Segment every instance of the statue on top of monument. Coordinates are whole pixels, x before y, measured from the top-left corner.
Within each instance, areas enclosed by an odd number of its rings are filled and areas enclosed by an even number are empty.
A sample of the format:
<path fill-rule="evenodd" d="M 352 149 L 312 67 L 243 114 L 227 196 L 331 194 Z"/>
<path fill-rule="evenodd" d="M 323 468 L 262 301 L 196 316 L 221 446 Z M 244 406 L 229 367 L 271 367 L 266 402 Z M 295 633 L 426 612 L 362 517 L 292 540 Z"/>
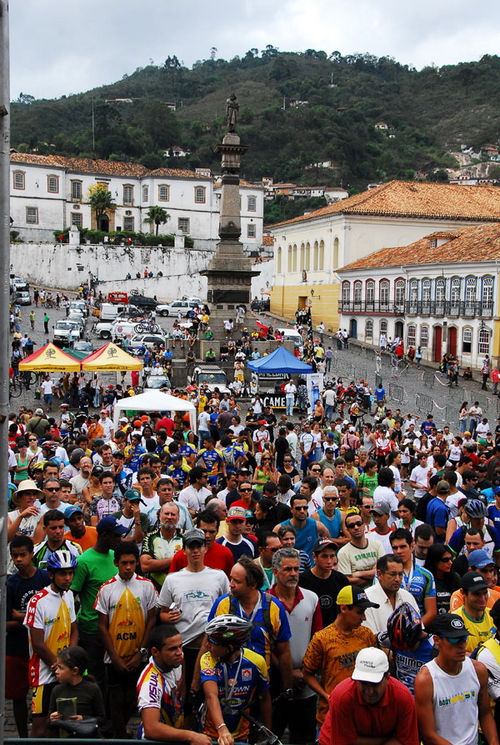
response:
<path fill-rule="evenodd" d="M 237 117 L 239 109 L 239 105 L 236 98 L 236 96 L 233 92 L 226 102 L 226 115 L 228 131 L 231 132 L 235 132 L 236 125 L 237 121 Z"/>

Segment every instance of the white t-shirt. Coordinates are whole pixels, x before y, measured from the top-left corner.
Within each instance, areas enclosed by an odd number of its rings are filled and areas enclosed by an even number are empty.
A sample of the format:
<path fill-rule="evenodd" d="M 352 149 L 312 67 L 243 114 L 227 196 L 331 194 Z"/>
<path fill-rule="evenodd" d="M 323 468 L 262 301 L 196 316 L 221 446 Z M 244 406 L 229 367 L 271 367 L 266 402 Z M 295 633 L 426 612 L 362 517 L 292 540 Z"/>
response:
<path fill-rule="evenodd" d="M 44 395 L 48 395 L 52 394 L 54 386 L 54 382 L 53 381 L 49 379 L 50 380 L 44 380 L 41 384 L 41 388 Z"/>
<path fill-rule="evenodd" d="M 140 504 L 139 502 L 140 512 L 144 514 L 148 517 L 150 530 L 152 530 L 156 524 L 158 516 L 158 511 L 160 508 L 159 496 L 155 492 L 153 497 L 147 498 L 143 495 Z"/>
<path fill-rule="evenodd" d="M 99 419 L 99 423 L 102 427 L 104 432 L 103 437 L 106 440 L 110 439 L 112 435 L 113 429 L 113 424 L 112 420 L 107 416 L 105 420 Z"/>
<path fill-rule="evenodd" d="M 199 415 L 198 420 L 198 424 L 199 430 L 208 431 L 209 431 L 210 418 L 209 414 L 205 411 L 201 411 Z"/>
<path fill-rule="evenodd" d="M 193 485 L 189 485 L 179 492 L 178 499 L 179 503 L 185 505 L 190 510 L 196 511 L 196 512 L 204 509 L 206 498 L 213 493 L 208 488 L 203 487 L 198 491 Z"/>
<path fill-rule="evenodd" d="M 324 400 L 325 406 L 334 406 L 336 401 L 336 395 L 334 390 L 332 389 L 326 389 L 324 393 Z"/>
<path fill-rule="evenodd" d="M 161 589 L 158 603 L 160 607 L 168 607 L 174 601 L 181 611 L 180 620 L 175 624 L 182 637 L 183 645 L 187 644 L 205 631 L 207 617 L 216 599 L 230 591 L 228 578 L 222 570 L 205 567 L 201 572 L 193 572 L 186 568 L 167 576 Z"/>
<path fill-rule="evenodd" d="M 284 390 L 287 395 L 295 395 L 295 394 L 297 390 L 295 384 L 291 381 L 284 386 Z"/>
<path fill-rule="evenodd" d="M 420 465 L 415 467 L 412 471 L 410 475 L 410 481 L 414 481 L 417 485 L 414 492 L 414 496 L 416 500 L 420 499 L 427 492 L 428 475 L 431 469 L 428 465 L 423 469 Z"/>

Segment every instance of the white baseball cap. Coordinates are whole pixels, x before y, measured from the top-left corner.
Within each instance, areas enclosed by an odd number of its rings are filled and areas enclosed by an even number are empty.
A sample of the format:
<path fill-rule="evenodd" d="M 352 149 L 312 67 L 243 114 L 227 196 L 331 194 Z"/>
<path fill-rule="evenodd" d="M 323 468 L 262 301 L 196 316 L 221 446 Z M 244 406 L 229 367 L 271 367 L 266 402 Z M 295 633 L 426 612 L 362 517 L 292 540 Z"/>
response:
<path fill-rule="evenodd" d="M 352 675 L 352 679 L 358 681 L 374 683 L 380 683 L 384 675 L 389 669 L 389 665 L 388 658 L 384 651 L 373 647 L 369 647 L 364 649 L 360 650 L 356 658 L 355 667 Z"/>

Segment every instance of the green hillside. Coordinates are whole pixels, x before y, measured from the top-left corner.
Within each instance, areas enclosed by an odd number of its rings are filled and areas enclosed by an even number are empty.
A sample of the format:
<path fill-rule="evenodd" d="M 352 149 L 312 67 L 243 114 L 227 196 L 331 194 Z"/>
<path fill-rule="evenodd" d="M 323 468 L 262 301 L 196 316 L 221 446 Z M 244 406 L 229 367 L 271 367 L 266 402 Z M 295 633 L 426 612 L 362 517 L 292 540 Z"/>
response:
<path fill-rule="evenodd" d="M 302 183 L 341 184 L 353 190 L 364 189 L 368 183 L 393 178 L 412 178 L 415 171 L 426 171 L 455 164 L 446 152 L 463 144 L 476 147 L 500 141 L 500 56 L 484 56 L 480 61 L 417 71 L 392 59 L 363 55 L 347 55 L 311 50 L 300 53 L 280 52 L 270 45 L 263 51 L 252 50 L 231 60 L 205 60 L 185 69 L 175 57 L 167 57 L 164 65 L 141 68 L 117 82 L 79 95 L 36 101 L 25 95 L 12 105 L 12 145 L 21 150 L 141 161 L 146 167 L 171 166 L 183 167 L 210 166 L 217 170 L 219 161 L 212 149 L 224 130 L 226 97 L 234 90 L 240 103 L 239 133 L 250 148 L 243 161 L 243 176 L 251 180 L 270 175 L 275 181 L 292 180 Z M 176 144 L 190 150 L 190 156 L 182 159 L 165 158 L 162 151 Z M 331 160 L 334 169 L 306 168 L 309 164 Z M 378 132 L 373 125 L 381 120 L 390 126 L 387 133 Z M 109 102 L 105 99 L 132 98 L 132 102 Z M 172 112 L 165 102 L 175 102 L 178 110 Z M 293 100 L 308 102 L 293 107 Z"/>

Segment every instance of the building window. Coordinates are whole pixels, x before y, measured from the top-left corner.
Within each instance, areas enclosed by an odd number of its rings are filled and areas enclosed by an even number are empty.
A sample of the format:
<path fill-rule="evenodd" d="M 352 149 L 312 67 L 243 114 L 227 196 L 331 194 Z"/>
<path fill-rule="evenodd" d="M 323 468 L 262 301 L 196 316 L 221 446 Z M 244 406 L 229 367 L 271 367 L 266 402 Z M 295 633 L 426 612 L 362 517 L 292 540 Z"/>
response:
<path fill-rule="evenodd" d="M 293 267 L 292 248 L 292 247 L 290 244 L 288 247 L 288 271 L 292 273 Z"/>
<path fill-rule="evenodd" d="M 418 280 L 414 279 L 410 280 L 410 290 L 409 299 L 411 304 L 413 305 L 417 303 L 418 299 Z"/>
<path fill-rule="evenodd" d="M 471 306 L 474 304 L 476 297 L 476 277 L 468 277 L 466 280 L 466 285 L 465 298 L 466 306 Z"/>
<path fill-rule="evenodd" d="M 81 228 L 82 226 L 82 214 L 79 212 L 73 212 L 75 213 L 71 213 L 71 224 L 76 227 Z"/>
<path fill-rule="evenodd" d="M 124 185 L 123 188 L 123 204 L 128 205 L 132 205 L 133 203 L 133 193 L 134 187 L 131 185 Z"/>
<path fill-rule="evenodd" d="M 305 247 L 303 243 L 302 243 L 300 247 L 300 263 L 299 270 L 302 271 L 305 269 Z"/>
<path fill-rule="evenodd" d="M 460 300 L 461 290 L 461 279 L 455 276 L 451 281 L 450 293 L 450 297 L 451 305 L 455 307 L 459 304 Z"/>
<path fill-rule="evenodd" d="M 324 241 L 322 240 L 320 241 L 319 252 L 319 269 L 322 270 L 324 269 Z"/>
<path fill-rule="evenodd" d="M 337 236 L 334 240 L 333 251 L 333 269 L 337 268 L 339 264 L 339 240 Z"/>
<path fill-rule="evenodd" d="M 414 325 L 409 325 L 407 329 L 407 345 L 410 346 L 415 347 L 416 341 L 416 326 Z"/>
<path fill-rule="evenodd" d="M 13 188 L 19 190 L 25 190 L 25 173 L 21 171 L 13 171 Z"/>
<path fill-rule="evenodd" d="M 189 234 L 190 226 L 190 222 L 189 218 L 178 218 L 178 229 L 184 234 Z"/>
<path fill-rule="evenodd" d="M 346 305 L 349 305 L 350 301 L 350 283 L 348 282 L 344 282 L 342 286 L 342 303 Z"/>
<path fill-rule="evenodd" d="M 472 350 L 472 329 L 468 327 L 464 327 L 462 334 L 462 354 L 470 354 Z"/>
<path fill-rule="evenodd" d="M 387 335 L 388 324 L 387 320 L 384 319 L 380 321 L 380 334 L 384 334 Z"/>
<path fill-rule="evenodd" d="M 306 271 L 310 271 L 310 260 L 311 256 L 310 245 L 309 243 L 306 244 L 305 255 L 305 267 Z"/>
<path fill-rule="evenodd" d="M 159 185 L 158 188 L 158 200 L 161 201 L 169 201 L 170 195 L 170 187 L 167 185 Z"/>
<path fill-rule="evenodd" d="M 445 300 L 445 296 L 446 286 L 444 278 L 437 278 L 435 285 L 435 296 L 436 304 L 443 305 Z"/>
<path fill-rule="evenodd" d="M 71 199 L 74 201 L 81 201 L 82 197 L 82 182 L 77 180 L 71 180 Z"/>
<path fill-rule="evenodd" d="M 314 242 L 313 253 L 313 270 L 318 270 L 318 252 L 319 254 L 318 247 L 318 242 L 316 241 Z"/>
<path fill-rule="evenodd" d="M 134 230 L 134 217 L 129 217 L 125 216 L 123 219 L 123 230 L 129 232 L 133 232 Z"/>
<path fill-rule="evenodd" d="M 142 200 L 143 202 L 147 202 L 149 199 L 149 189 L 148 185 L 143 185 L 142 188 Z"/>
<path fill-rule="evenodd" d="M 493 277 L 487 276 L 482 279 L 482 291 L 481 295 L 482 301 L 482 305 L 483 309 L 492 310 L 493 306 Z"/>
<path fill-rule="evenodd" d="M 483 328 L 479 330 L 478 345 L 478 354 L 481 355 L 489 354 L 490 350 L 490 332 L 488 328 Z"/>
<path fill-rule="evenodd" d="M 373 339 L 373 322 L 370 318 L 366 321 L 365 330 L 365 338 L 366 340 L 371 339 L 369 340 Z"/>
<path fill-rule="evenodd" d="M 54 175 L 51 175 L 47 176 L 47 189 L 48 193 L 58 193 L 59 191 L 59 177 Z"/>
<path fill-rule="evenodd" d="M 198 204 L 204 204 L 206 200 L 206 188 L 201 186 L 196 186 L 195 189 L 195 203 Z"/>
<path fill-rule="evenodd" d="M 255 238 L 256 236 L 256 225 L 251 223 L 247 225 L 247 237 L 250 238 Z"/>
<path fill-rule="evenodd" d="M 366 301 L 367 305 L 373 305 L 375 297 L 375 282 L 372 280 L 368 280 L 366 283 Z"/>
<path fill-rule="evenodd" d="M 34 207 L 26 207 L 26 223 L 29 224 L 38 224 L 38 208 Z"/>
<path fill-rule="evenodd" d="M 380 306 L 388 308 L 389 303 L 389 298 L 390 286 L 388 280 L 381 280 L 379 285 L 380 301 Z"/>
<path fill-rule="evenodd" d="M 247 208 L 249 212 L 255 212 L 256 210 L 256 197 L 254 196 L 248 196 L 247 201 Z"/>
<path fill-rule="evenodd" d="M 361 304 L 362 296 L 362 285 L 361 281 L 356 281 L 354 284 L 354 302 L 357 307 L 358 305 L 358 311 Z"/>
<path fill-rule="evenodd" d="M 395 281 L 395 303 L 398 308 L 404 308 L 405 292 L 405 282 L 402 278 Z"/>
<path fill-rule="evenodd" d="M 431 293 L 431 280 L 427 278 L 422 280 L 422 300 L 423 308 L 427 313 L 430 307 Z"/>
<path fill-rule="evenodd" d="M 293 271 L 296 272 L 297 270 L 297 246 L 298 245 L 294 244 L 293 249 Z"/>
<path fill-rule="evenodd" d="M 277 250 L 277 273 L 280 274 L 282 270 L 282 250 L 280 245 Z"/>
<path fill-rule="evenodd" d="M 420 329 L 420 345 L 423 349 L 428 347 L 429 334 L 429 330 L 427 326 L 422 326 Z"/>

